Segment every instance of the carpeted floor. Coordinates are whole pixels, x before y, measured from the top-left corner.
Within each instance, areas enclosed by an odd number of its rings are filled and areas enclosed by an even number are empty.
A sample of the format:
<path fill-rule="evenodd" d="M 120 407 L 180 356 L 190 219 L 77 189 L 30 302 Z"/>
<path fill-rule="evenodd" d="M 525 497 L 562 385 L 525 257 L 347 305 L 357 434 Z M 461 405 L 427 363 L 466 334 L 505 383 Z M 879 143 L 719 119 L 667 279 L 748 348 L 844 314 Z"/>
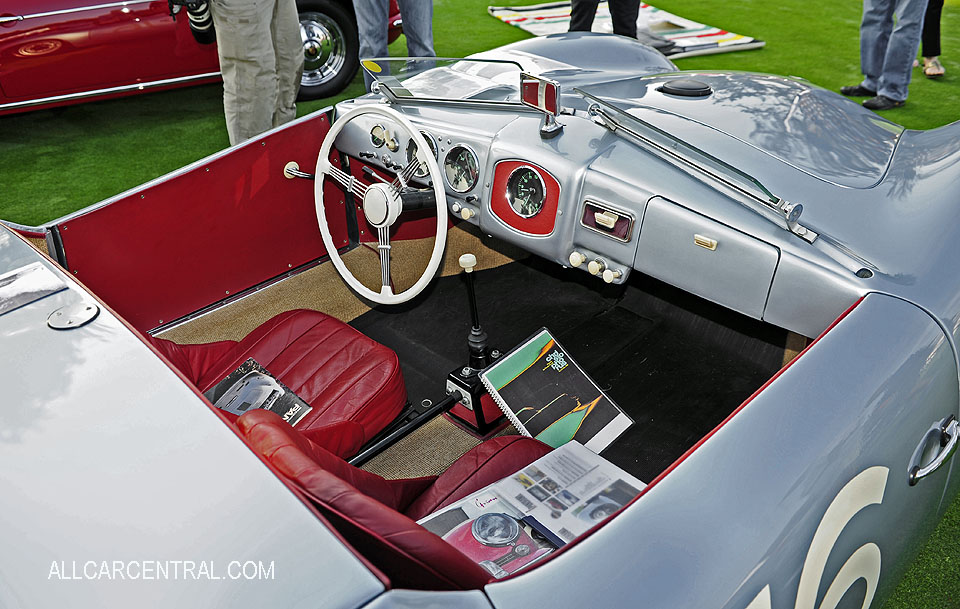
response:
<path fill-rule="evenodd" d="M 782 366 L 789 333 L 739 315 L 646 277 L 636 276 L 626 287 L 608 286 L 582 272 L 561 267 L 536 257 L 476 274 L 480 319 L 493 347 L 507 351 L 543 326 L 550 329 L 567 351 L 636 422 L 603 455 L 648 482 L 721 421 Z M 435 281 L 421 298 L 407 305 L 368 311 L 351 322 L 356 328 L 398 352 L 411 401 L 416 403 L 425 398 L 436 401 L 444 395 L 445 374 L 467 362 L 466 337 L 470 327 L 465 287 L 461 276 L 448 276 Z M 451 461 L 476 441 L 450 423 L 438 423 L 402 447 L 381 455 L 383 462 L 408 460 L 393 456 L 419 447 L 422 461 L 434 458 L 432 444 L 452 447 L 443 456 Z"/>

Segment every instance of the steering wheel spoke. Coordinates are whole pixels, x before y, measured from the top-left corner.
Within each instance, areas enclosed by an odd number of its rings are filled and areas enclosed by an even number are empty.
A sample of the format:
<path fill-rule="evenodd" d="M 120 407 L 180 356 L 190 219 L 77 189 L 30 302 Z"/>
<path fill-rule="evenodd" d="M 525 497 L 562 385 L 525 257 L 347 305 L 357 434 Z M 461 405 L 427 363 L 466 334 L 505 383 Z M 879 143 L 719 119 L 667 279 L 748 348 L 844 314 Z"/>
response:
<path fill-rule="evenodd" d="M 391 287 L 390 256 L 391 246 L 389 240 L 389 227 L 378 228 L 378 250 L 380 259 L 381 271 L 381 286 Z"/>
<path fill-rule="evenodd" d="M 346 189 L 348 193 L 355 193 L 362 199 L 366 192 L 367 186 L 348 173 L 333 165 L 327 161 L 322 173 L 329 176 Z M 320 163 L 318 163 L 318 176 L 321 172 Z"/>
<path fill-rule="evenodd" d="M 447 219 L 446 198 L 442 188 L 436 188 L 432 191 L 424 191 L 419 200 L 411 200 L 411 182 L 423 164 L 428 168 L 427 181 L 433 184 L 442 184 L 442 175 L 436 159 L 429 155 L 419 155 L 398 172 L 388 184 L 375 183 L 368 186 L 328 161 L 335 139 L 349 122 L 360 116 L 373 115 L 396 126 L 406 134 L 420 150 L 429 150 L 429 146 L 420 131 L 401 113 L 389 106 L 380 104 L 362 104 L 354 107 L 339 117 L 331 126 L 320 147 L 314 189 L 318 224 L 326 252 L 335 268 L 349 287 L 362 297 L 381 304 L 396 304 L 408 301 L 425 289 L 439 269 L 446 241 Z M 325 214 L 323 179 L 327 175 L 349 191 L 363 198 L 363 212 L 371 229 L 376 228 L 381 276 L 380 290 L 376 291 L 363 285 L 346 266 L 340 256 L 337 248 L 346 243 L 342 240 L 334 242 Z M 391 284 L 391 248 L 389 232 L 400 213 L 405 202 L 413 208 L 419 208 L 427 203 L 428 195 L 437 208 L 436 235 L 430 259 L 420 278 L 410 287 L 396 294 Z"/>
<path fill-rule="evenodd" d="M 398 172 L 392 183 L 393 187 L 399 192 L 409 187 L 409 182 L 415 175 L 421 164 L 420 160 L 415 155 L 414 158 L 404 167 Z"/>

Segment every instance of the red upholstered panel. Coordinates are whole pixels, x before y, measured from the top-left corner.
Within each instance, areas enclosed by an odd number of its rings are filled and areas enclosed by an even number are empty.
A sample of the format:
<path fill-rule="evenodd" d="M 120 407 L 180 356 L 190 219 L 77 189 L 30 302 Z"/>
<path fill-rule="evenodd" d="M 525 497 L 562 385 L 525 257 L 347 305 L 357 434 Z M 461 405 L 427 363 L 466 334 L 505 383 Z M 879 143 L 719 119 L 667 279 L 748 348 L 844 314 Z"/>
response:
<path fill-rule="evenodd" d="M 522 436 L 503 436 L 488 440 L 464 454 L 441 475 L 434 484 L 406 509 L 405 513 L 413 519 L 417 520 L 478 490 L 514 473 L 552 450 L 549 446 L 535 439 Z"/>
<path fill-rule="evenodd" d="M 351 441 L 341 438 L 337 440 L 340 455 L 349 456 L 397 417 L 406 403 L 406 391 L 396 354 L 343 322 L 317 311 L 295 310 L 280 314 L 267 321 L 238 343 L 227 341 L 197 345 L 179 345 L 160 339 L 151 340 L 203 393 L 210 389 L 248 358 L 253 358 L 314 408 L 298 423 L 297 430 L 306 430 L 350 421 L 356 425 L 342 431 L 350 434 Z"/>
<path fill-rule="evenodd" d="M 480 588 L 492 579 L 488 573 L 453 547 L 388 505 L 395 499 L 386 480 L 353 467 L 301 437 L 275 413 L 257 409 L 238 418 L 238 427 L 253 449 L 262 455 L 310 496 L 349 542 L 387 575 L 395 587 L 430 589 L 461 589 Z M 353 481 L 364 488 L 363 493 L 345 480 Z"/>
<path fill-rule="evenodd" d="M 315 166 L 318 148 L 330 126 L 326 115 L 316 114 L 169 175 L 127 193 L 104 206 L 93 206 L 57 225 L 70 271 L 138 330 L 145 331 L 181 317 L 321 257 L 326 253 L 318 230 L 312 181 L 285 178 L 282 171 L 288 161 L 295 161 L 308 172 Z M 344 213 L 330 213 L 328 217 L 335 243 L 346 246 L 347 232 Z"/>
<path fill-rule="evenodd" d="M 491 210 L 499 219 L 516 230 L 529 234 L 541 236 L 552 234 L 554 230 L 559 204 L 560 184 L 553 176 L 544 169 L 534 164 L 522 161 L 501 161 L 496 164 L 491 199 Z M 525 218 L 516 213 L 507 199 L 507 183 L 512 172 L 521 167 L 529 167 L 535 170 L 543 180 L 545 191 L 545 200 L 542 210 L 537 214 L 529 218 Z"/>

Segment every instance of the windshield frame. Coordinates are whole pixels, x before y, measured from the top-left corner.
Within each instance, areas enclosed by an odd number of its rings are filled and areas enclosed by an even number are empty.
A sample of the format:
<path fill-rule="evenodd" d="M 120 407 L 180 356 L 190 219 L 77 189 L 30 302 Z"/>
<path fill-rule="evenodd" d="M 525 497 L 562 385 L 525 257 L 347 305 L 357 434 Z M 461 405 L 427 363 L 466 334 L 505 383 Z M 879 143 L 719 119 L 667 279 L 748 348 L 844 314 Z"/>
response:
<path fill-rule="evenodd" d="M 451 105 L 482 109 L 505 109 L 539 113 L 539 111 L 521 103 L 520 98 L 520 83 L 524 70 L 522 65 L 516 61 L 497 59 L 480 59 L 456 57 L 375 57 L 362 59 L 360 63 L 363 69 L 375 81 L 371 86 L 371 92 L 383 94 L 392 103 L 400 105 Z M 401 81 L 387 74 L 387 78 L 392 78 L 394 85 L 387 80 L 380 80 L 385 74 L 372 72 L 368 66 L 368 62 L 376 66 L 378 62 L 391 63 L 414 61 L 418 60 L 436 62 L 465 62 L 509 65 L 517 68 L 516 101 L 487 100 L 458 98 L 420 97 L 403 87 Z M 430 71 L 426 70 L 417 75 Z"/>

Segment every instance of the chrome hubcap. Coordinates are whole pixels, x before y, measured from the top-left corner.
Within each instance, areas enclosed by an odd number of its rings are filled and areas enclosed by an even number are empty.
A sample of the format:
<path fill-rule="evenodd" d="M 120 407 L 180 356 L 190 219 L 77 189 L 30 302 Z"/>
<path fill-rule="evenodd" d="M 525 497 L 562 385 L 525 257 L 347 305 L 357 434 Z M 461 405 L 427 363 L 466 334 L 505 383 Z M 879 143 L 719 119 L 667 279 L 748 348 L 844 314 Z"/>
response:
<path fill-rule="evenodd" d="M 301 82 L 301 86 L 314 86 L 327 82 L 336 76 L 342 68 L 346 59 L 345 38 L 343 32 L 336 22 L 326 14 L 314 12 L 300 13 L 300 30 L 304 55 L 304 68 Z"/>

